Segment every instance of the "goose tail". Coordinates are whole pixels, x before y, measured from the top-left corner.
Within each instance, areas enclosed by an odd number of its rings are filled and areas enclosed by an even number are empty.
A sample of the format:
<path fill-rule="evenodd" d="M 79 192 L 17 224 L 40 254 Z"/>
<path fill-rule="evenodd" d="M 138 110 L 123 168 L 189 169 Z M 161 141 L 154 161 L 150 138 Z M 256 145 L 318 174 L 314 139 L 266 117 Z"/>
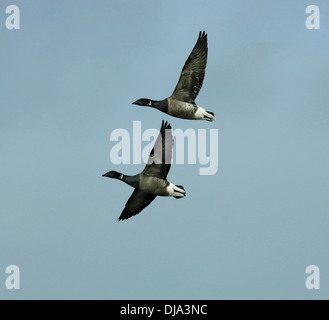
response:
<path fill-rule="evenodd" d="M 184 187 L 180 185 L 175 185 L 174 190 L 174 194 L 173 196 L 175 199 L 179 199 L 186 196 L 186 193 Z"/>
<path fill-rule="evenodd" d="M 215 121 L 215 114 L 213 112 L 207 111 L 206 111 L 204 115 L 204 119 L 208 121 Z"/>

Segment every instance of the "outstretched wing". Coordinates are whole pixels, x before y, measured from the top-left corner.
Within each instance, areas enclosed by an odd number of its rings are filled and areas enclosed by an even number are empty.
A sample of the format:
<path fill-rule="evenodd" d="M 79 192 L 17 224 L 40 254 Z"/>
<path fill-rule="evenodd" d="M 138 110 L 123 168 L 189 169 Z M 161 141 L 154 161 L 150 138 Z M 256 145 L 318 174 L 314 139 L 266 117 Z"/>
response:
<path fill-rule="evenodd" d="M 124 220 L 129 218 L 139 213 L 153 201 L 156 197 L 156 195 L 146 193 L 136 188 L 128 200 L 123 211 L 122 212 L 118 220 Z"/>
<path fill-rule="evenodd" d="M 203 32 L 200 31 L 198 39 L 183 68 L 178 82 L 174 91 L 171 97 L 172 98 L 189 103 L 193 103 L 199 92 L 202 86 L 205 74 L 205 70 L 207 62 L 207 56 L 208 52 L 207 43 L 207 35 L 204 30 Z"/>
<path fill-rule="evenodd" d="M 162 123 L 160 131 L 153 148 L 150 153 L 147 165 L 145 167 L 143 173 L 157 178 L 166 179 L 168 173 L 170 169 L 171 163 L 172 154 L 173 142 L 172 132 L 170 124 L 166 121 L 166 122 L 162 121 Z"/>

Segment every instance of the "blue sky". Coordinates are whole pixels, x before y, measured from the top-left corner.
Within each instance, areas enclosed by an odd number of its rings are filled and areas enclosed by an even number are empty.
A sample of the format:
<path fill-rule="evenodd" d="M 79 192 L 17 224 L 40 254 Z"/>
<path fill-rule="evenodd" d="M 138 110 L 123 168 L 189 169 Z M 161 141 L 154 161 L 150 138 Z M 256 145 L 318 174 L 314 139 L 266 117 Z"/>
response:
<path fill-rule="evenodd" d="M 327 299 L 329 295 L 329 260 L 328 255 L 329 191 L 329 98 L 328 29 L 329 5 L 323 1 L 157 1 L 28 1 L 0 1 L 1 68 L 0 147 L 0 299 Z M 199 165 L 173 165 L 167 179 L 185 187 L 188 196 L 184 199 L 158 198 L 139 215 L 123 222 L 116 221 L 133 189 L 127 185 L 101 176 L 111 169 L 133 175 L 143 170 L 144 165 L 113 165 L 109 154 L 114 144 L 110 140 L 111 132 L 119 127 L 132 132 L 132 123 L 141 120 L 142 129 L 159 128 L 162 120 L 168 120 L 173 128 L 218 129 L 218 171 L 216 175 L 199 176 Z M 134 106 L 130 103 L 141 97 L 163 99 L 172 93 L 184 63 L 194 45 L 200 30 L 208 32 L 208 61 L 204 83 L 196 102 L 216 114 L 216 122 L 188 121 L 170 117 L 156 110 Z M 320 30 L 307 30 L 305 9 L 310 3 L 320 7 Z M 16 4 L 20 10 L 20 30 L 6 30 L 6 5 Z M 5 285 L 7 265 L 19 266 L 21 290 L 8 290 Z M 320 290 L 308 290 L 305 286 L 307 265 L 317 265 L 320 270 Z"/>

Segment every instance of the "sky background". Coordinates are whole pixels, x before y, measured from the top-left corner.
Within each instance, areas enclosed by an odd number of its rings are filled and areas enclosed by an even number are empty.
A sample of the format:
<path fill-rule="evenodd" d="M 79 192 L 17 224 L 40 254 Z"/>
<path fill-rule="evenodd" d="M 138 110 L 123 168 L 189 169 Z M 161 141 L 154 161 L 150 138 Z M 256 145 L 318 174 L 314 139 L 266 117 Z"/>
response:
<path fill-rule="evenodd" d="M 329 4 L 325 1 L 198 1 L 90 1 L 39 1 L 3 0 L 0 4 L 0 93 L 0 299 L 329 299 L 329 293 L 329 65 L 328 60 Z M 141 120 L 142 130 L 160 127 L 162 120 L 168 120 L 173 128 L 218 129 L 218 173 L 210 176 L 199 176 L 199 164 L 172 165 L 168 180 L 184 186 L 188 196 L 178 201 L 172 198 L 158 198 L 138 215 L 126 221 L 117 221 L 133 189 L 119 181 L 102 177 L 103 173 L 113 169 L 131 175 L 143 170 L 145 164 L 117 165 L 111 164 L 110 153 L 114 143 L 109 140 L 112 130 L 122 128 L 132 132 L 133 120 Z M 200 29 L 208 33 L 208 60 L 204 84 L 195 102 L 216 114 L 216 122 L 182 120 L 171 117 L 154 109 L 132 106 L 132 102 L 141 97 L 163 99 L 173 92 L 184 64 L 197 39 Z M 309 290 L 305 288 L 306 266 L 315 264 L 320 268 L 320 290 Z M 6 5 L 19 5 L 21 30 L 6 30 Z M 305 9 L 310 3 L 320 7 L 320 30 L 307 30 Z M 13 264 L 20 268 L 20 290 L 8 290 L 5 285 L 7 266 Z"/>

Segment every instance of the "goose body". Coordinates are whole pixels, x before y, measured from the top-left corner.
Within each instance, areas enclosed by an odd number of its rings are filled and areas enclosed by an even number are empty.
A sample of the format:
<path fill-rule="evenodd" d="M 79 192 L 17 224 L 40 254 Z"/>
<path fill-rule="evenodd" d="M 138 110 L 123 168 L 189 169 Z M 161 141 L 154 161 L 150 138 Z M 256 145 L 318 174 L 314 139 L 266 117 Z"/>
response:
<path fill-rule="evenodd" d="M 173 93 L 170 97 L 158 101 L 145 98 L 138 99 L 132 104 L 143 106 L 149 106 L 157 109 L 172 116 L 184 119 L 214 121 L 215 117 L 213 112 L 207 111 L 196 104 L 195 100 L 202 86 L 205 74 L 205 70 L 207 61 L 208 48 L 207 47 L 207 34 L 204 32 L 200 32 L 198 39 L 193 49 L 185 63 L 178 82 Z"/>
<path fill-rule="evenodd" d="M 185 196 L 186 195 L 184 187 L 169 182 L 166 178 L 171 166 L 171 162 L 173 142 L 171 127 L 167 122 L 162 121 L 160 132 L 149 157 L 148 162 L 143 171 L 139 174 L 133 176 L 129 176 L 112 170 L 104 174 L 103 176 L 120 180 L 130 185 L 135 189 L 131 196 L 128 200 L 124 209 L 119 217 L 119 221 L 122 220 L 127 219 L 139 213 L 147 206 L 158 196 L 172 196 L 177 199 Z"/>
<path fill-rule="evenodd" d="M 203 120 L 214 121 L 214 117 L 213 113 L 207 111 L 201 107 L 195 104 L 181 101 L 174 99 L 170 99 L 168 105 L 168 113 L 171 115 L 175 117 L 194 120 Z"/>

